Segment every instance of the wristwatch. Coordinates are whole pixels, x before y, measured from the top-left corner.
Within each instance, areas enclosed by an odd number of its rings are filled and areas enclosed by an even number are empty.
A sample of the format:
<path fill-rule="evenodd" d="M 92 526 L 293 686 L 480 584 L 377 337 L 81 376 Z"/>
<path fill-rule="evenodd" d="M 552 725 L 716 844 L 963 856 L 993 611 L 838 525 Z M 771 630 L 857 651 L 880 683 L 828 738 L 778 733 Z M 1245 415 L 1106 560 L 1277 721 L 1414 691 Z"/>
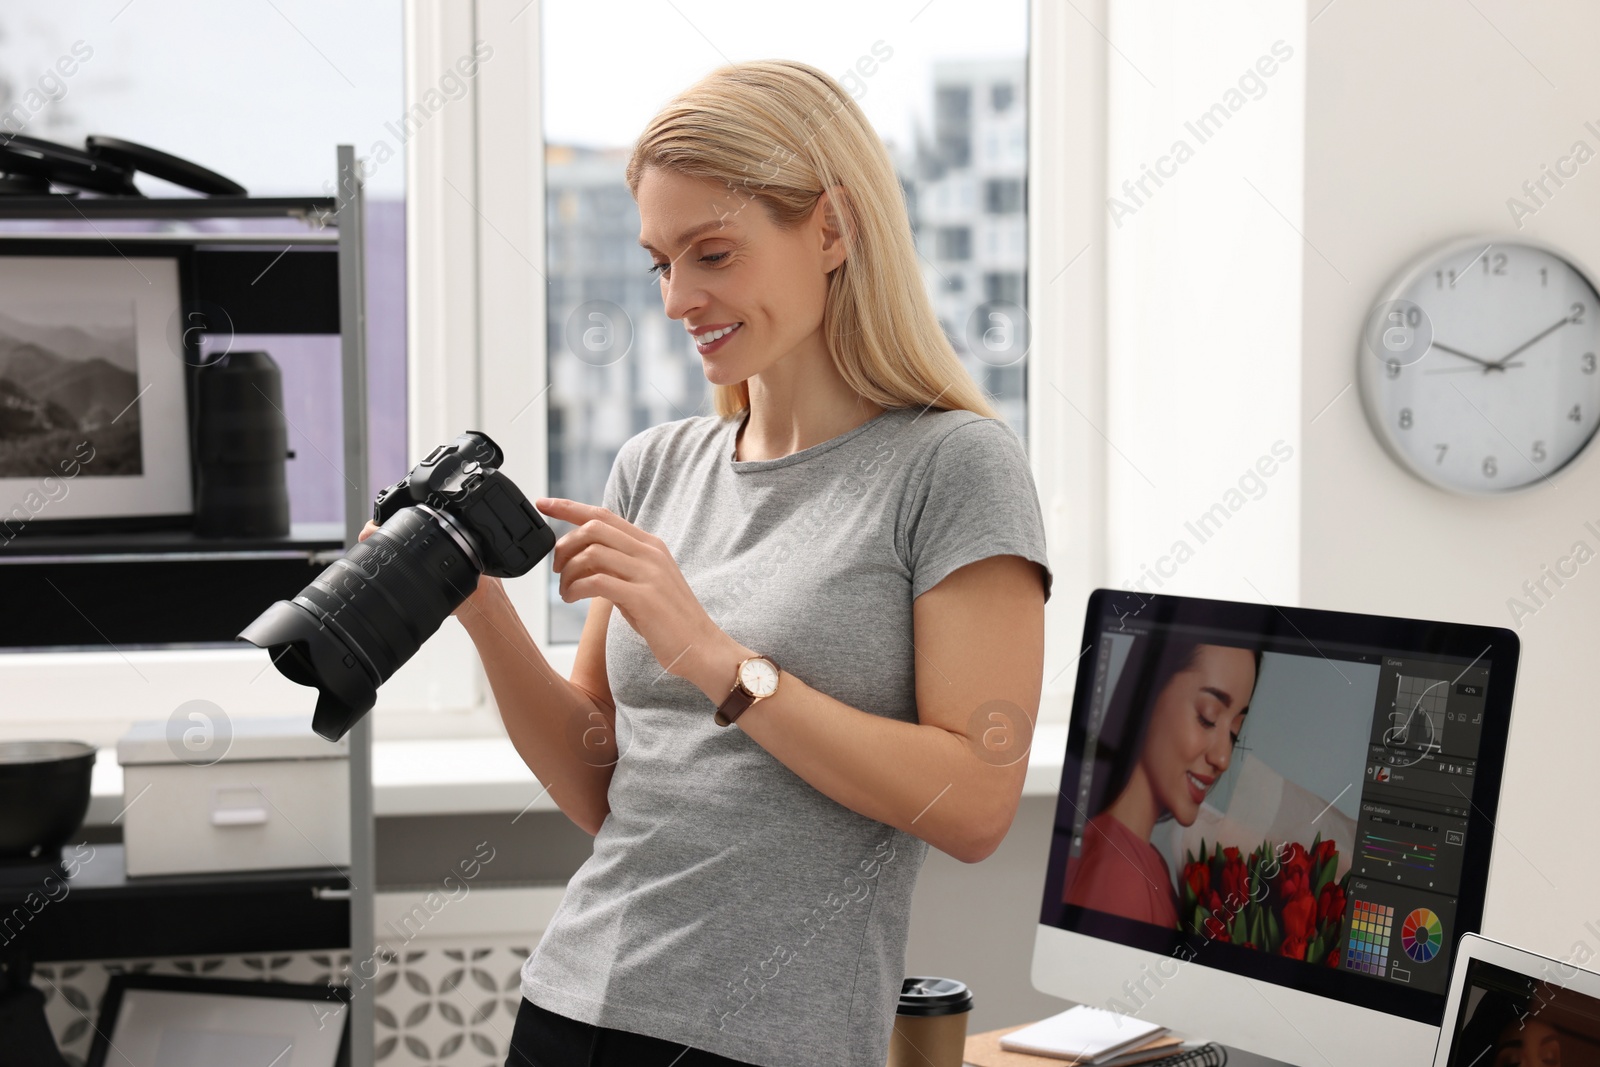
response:
<path fill-rule="evenodd" d="M 731 693 L 716 710 L 714 717 L 716 724 L 724 727 L 730 725 L 755 702 L 775 694 L 778 687 L 780 669 L 774 660 L 764 655 L 758 655 L 741 661 L 736 670 L 735 682 Z"/>

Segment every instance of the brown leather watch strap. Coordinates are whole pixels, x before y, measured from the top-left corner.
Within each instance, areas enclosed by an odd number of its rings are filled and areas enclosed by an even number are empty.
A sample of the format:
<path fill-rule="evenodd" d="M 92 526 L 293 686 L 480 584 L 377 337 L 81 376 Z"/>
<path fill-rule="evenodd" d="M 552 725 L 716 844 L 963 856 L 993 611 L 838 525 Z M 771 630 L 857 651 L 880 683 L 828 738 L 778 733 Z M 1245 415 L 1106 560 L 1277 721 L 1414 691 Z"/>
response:
<path fill-rule="evenodd" d="M 756 699 L 736 684 L 733 691 L 729 696 L 717 709 L 714 717 L 718 726 L 730 726 Z"/>

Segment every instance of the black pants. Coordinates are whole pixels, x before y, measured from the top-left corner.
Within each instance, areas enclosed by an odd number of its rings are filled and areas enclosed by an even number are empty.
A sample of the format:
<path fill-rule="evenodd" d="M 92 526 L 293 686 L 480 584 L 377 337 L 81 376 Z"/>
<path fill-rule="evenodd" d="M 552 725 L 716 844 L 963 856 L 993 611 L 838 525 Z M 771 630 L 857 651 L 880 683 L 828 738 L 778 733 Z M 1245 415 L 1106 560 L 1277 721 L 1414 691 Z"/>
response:
<path fill-rule="evenodd" d="M 753 1067 L 748 1064 L 665 1040 L 606 1027 L 599 1027 L 573 1020 L 543 1008 L 524 998 L 515 1021 L 510 1051 L 504 1067 Z"/>

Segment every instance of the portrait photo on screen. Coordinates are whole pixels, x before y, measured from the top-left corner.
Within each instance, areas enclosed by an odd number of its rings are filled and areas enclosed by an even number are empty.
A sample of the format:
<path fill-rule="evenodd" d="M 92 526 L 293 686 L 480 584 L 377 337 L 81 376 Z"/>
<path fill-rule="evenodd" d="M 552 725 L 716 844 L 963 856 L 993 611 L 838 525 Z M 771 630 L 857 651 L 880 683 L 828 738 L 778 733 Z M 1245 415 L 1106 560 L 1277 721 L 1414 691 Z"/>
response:
<path fill-rule="evenodd" d="M 1107 634 L 1105 682 L 1079 773 L 1077 821 L 1062 880 L 1062 903 L 1321 966 L 1338 968 L 1379 670 L 1375 665 L 1274 651 L 1194 632 L 1164 628 L 1141 634 Z"/>

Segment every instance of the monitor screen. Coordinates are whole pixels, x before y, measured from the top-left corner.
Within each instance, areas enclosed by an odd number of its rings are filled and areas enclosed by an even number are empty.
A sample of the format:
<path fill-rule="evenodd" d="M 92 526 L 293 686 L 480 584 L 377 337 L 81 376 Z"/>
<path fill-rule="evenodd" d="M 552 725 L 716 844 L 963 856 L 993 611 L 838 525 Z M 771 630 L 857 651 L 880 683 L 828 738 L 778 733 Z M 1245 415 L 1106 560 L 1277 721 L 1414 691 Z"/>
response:
<path fill-rule="evenodd" d="M 1568 988 L 1559 976 L 1536 978 L 1475 958 L 1468 958 L 1464 986 L 1450 1048 L 1449 1067 L 1532 1067 L 1539 1064 L 1566 1067 L 1600 1067 L 1600 1000 Z"/>
<path fill-rule="evenodd" d="M 1041 917 L 1044 924 L 1437 1025 L 1442 1020 L 1456 938 L 1480 926 L 1517 655 L 1517 637 L 1505 629 L 1101 589 L 1090 598 Z M 1149 989 L 1131 981 L 1105 1007 L 1137 1014 Z"/>

